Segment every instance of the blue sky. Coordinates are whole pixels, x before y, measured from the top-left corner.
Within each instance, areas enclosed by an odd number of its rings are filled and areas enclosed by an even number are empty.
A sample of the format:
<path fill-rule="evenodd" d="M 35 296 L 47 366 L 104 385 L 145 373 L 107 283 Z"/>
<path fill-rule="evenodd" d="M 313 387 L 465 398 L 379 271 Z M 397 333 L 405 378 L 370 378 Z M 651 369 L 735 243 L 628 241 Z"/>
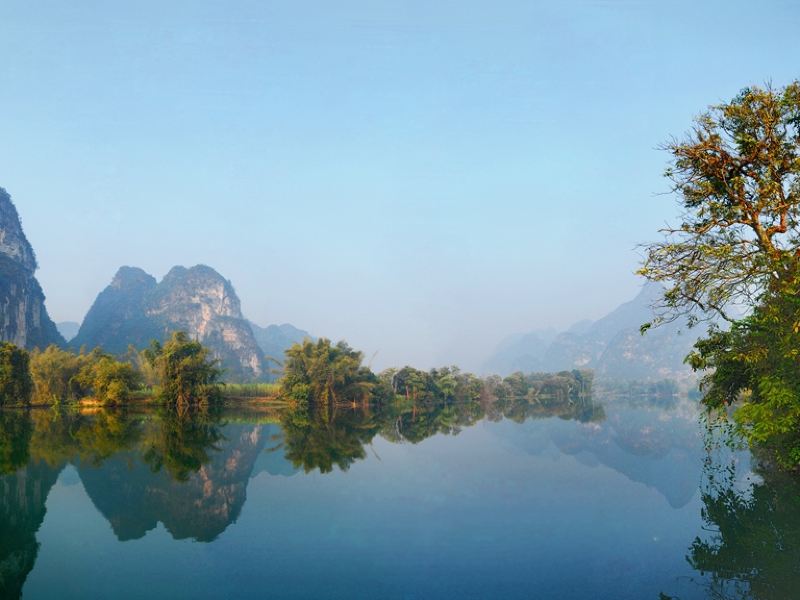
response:
<path fill-rule="evenodd" d="M 12 195 L 40 260 L 39 276 L 55 320 L 79 320 L 120 265 L 137 265 L 161 278 L 173 264 L 208 263 L 234 282 L 247 315 L 258 323 L 290 322 L 320 335 L 345 339 L 375 357 L 375 365 L 458 363 L 474 369 L 507 334 L 598 317 L 636 293 L 637 243 L 648 241 L 676 211 L 661 175 L 667 158 L 656 146 L 687 129 L 704 106 L 729 98 L 745 85 L 769 81 L 780 86 L 800 76 L 800 5 L 794 2 L 474 1 L 161 1 L 117 2 L 4 0 L 0 5 L 0 182 Z"/>

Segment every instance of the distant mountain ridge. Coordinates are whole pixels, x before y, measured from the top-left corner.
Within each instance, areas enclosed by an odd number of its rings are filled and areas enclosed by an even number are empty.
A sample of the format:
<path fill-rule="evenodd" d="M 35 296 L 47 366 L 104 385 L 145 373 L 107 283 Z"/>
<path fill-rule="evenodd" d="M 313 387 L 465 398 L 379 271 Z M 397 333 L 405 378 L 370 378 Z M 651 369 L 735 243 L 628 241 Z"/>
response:
<path fill-rule="evenodd" d="M 73 339 L 77 334 L 80 328 L 80 323 L 72 321 L 64 321 L 56 323 L 56 326 L 59 332 L 67 342 Z"/>
<path fill-rule="evenodd" d="M 69 344 L 74 348 L 85 347 L 89 348 L 100 347 L 113 354 L 123 354 L 131 344 L 138 349 L 147 346 L 152 339 L 165 340 L 172 331 L 182 330 L 209 347 L 222 364 L 230 380 L 249 380 L 261 378 L 266 373 L 263 355 L 255 340 L 250 324 L 242 315 L 240 302 L 231 283 L 209 266 L 198 265 L 190 268 L 176 266 L 160 282 L 141 269 L 134 267 L 121 267 L 109 286 L 100 293 L 83 321 L 78 334 Z"/>
<path fill-rule="evenodd" d="M 485 364 L 485 371 L 505 375 L 515 371 L 555 371 L 579 368 L 593 369 L 599 376 L 608 378 L 648 380 L 687 376 L 690 369 L 682 362 L 702 332 L 699 328 L 690 330 L 686 321 L 681 319 L 650 330 L 643 336 L 640 332 L 640 326 L 653 318 L 653 307 L 664 291 L 657 284 L 646 284 L 634 299 L 621 305 L 604 317 L 594 322 L 583 321 L 548 340 L 536 333 L 513 337 L 501 345 Z"/>
<path fill-rule="evenodd" d="M 61 345 L 65 343 L 45 308 L 45 296 L 34 274 L 38 266 L 32 246 L 25 236 L 17 210 L 5 189 L 0 188 L 0 340 L 10 342 L 25 348 L 43 347 L 53 344 Z"/>
<path fill-rule="evenodd" d="M 301 342 L 306 339 L 316 340 L 316 338 L 307 332 L 287 323 L 279 325 L 270 325 L 266 327 L 262 327 L 256 324 L 251 321 L 250 324 L 256 340 L 266 359 L 283 362 L 285 351 L 294 344 Z"/>

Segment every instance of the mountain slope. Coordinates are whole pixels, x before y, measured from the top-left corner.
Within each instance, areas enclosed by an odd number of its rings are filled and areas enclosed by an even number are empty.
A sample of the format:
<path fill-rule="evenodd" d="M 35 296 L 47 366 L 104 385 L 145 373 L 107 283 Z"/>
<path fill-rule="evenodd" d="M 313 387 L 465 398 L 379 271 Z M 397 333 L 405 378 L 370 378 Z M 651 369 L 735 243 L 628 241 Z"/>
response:
<path fill-rule="evenodd" d="M 34 275 L 37 268 L 37 264 L 34 252 L 23 231 L 17 210 L 5 189 L 0 188 L 0 340 L 8 341 L 25 348 L 44 347 L 50 344 L 64 345 L 64 340 L 46 311 L 44 294 Z"/>
<path fill-rule="evenodd" d="M 144 348 L 153 339 L 165 340 L 173 331 L 182 330 L 209 347 L 225 368 L 227 380 L 246 380 L 261 378 L 265 372 L 262 354 L 256 342 L 250 325 L 243 317 L 239 300 L 231 283 L 209 266 L 199 265 L 191 268 L 175 267 L 159 282 L 141 269 L 130 267 L 121 267 L 109 286 L 99 294 L 71 345 L 75 348 L 99 346 L 112 353 L 123 354 L 130 344 L 137 348 Z"/>
<path fill-rule="evenodd" d="M 261 350 L 270 371 L 270 379 L 274 379 L 280 373 L 286 350 L 294 344 L 301 342 L 305 339 L 316 339 L 306 331 L 297 328 L 290 324 L 272 325 L 261 327 L 250 321 L 256 342 Z"/>
<path fill-rule="evenodd" d="M 301 342 L 305 339 L 316 339 L 306 331 L 300 329 L 290 324 L 272 325 L 265 327 L 260 327 L 254 323 L 250 322 L 257 343 L 266 357 L 282 361 L 286 350 L 294 344 Z"/>
<path fill-rule="evenodd" d="M 634 299 L 621 305 L 604 317 L 594 322 L 583 322 L 558 335 L 550 342 L 544 340 L 536 347 L 536 338 L 521 336 L 501 346 L 486 364 L 486 370 L 504 375 L 514 371 L 556 371 L 577 368 L 594 369 L 599 376 L 616 379 L 633 379 L 650 380 L 684 376 L 690 372 L 683 362 L 701 331 L 689 330 L 685 321 L 681 320 L 652 329 L 642 336 L 639 329 L 642 324 L 652 319 L 652 307 L 663 292 L 659 285 L 646 284 Z"/>

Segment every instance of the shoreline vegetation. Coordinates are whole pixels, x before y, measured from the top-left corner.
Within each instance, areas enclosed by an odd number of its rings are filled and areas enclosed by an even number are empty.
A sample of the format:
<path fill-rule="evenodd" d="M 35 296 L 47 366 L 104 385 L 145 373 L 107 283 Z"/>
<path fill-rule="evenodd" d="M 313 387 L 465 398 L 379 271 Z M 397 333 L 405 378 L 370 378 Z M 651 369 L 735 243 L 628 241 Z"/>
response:
<path fill-rule="evenodd" d="M 105 407 L 161 406 L 182 410 L 197 406 L 223 405 L 244 407 L 328 405 L 333 406 L 366 406 L 398 401 L 409 403 L 477 401 L 515 398 L 544 403 L 591 397 L 593 386 L 593 372 L 576 370 L 554 373 L 512 374 L 504 378 L 497 376 L 479 377 L 452 366 L 424 371 L 407 366 L 400 369 L 388 369 L 377 374 L 363 364 L 363 354 L 352 349 L 344 341 L 334 344 L 325 338 L 296 344 L 287 350 L 282 377 L 276 382 L 227 383 L 223 381 L 223 373 L 208 349 L 181 332 L 176 332 L 163 345 L 156 341 L 140 352 L 131 348 L 125 356 L 116 357 L 97 349 L 73 353 L 54 346 L 29 352 L 7 343 L 0 346 L 0 408 L 76 407 L 80 409 L 93 409 Z"/>

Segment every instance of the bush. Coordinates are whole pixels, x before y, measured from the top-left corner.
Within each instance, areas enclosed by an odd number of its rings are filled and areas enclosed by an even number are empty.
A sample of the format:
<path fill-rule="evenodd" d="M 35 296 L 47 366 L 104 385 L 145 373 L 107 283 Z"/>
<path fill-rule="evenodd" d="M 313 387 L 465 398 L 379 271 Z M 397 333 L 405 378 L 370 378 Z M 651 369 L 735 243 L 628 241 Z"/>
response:
<path fill-rule="evenodd" d="M 51 345 L 43 351 L 36 350 L 31 354 L 30 365 L 31 374 L 33 381 L 35 398 L 39 401 L 48 402 L 56 404 L 78 398 L 73 382 L 74 377 L 78 374 L 85 361 L 86 355 L 80 355 L 62 350 L 55 345 Z"/>
<path fill-rule="evenodd" d="M 104 403 L 113 404 L 127 400 L 131 392 L 141 386 L 142 377 L 130 363 L 121 362 L 99 351 L 94 351 L 86 357 L 85 363 L 74 377 L 72 381 L 73 388 L 80 391 L 81 396 L 92 396 L 97 400 Z"/>

